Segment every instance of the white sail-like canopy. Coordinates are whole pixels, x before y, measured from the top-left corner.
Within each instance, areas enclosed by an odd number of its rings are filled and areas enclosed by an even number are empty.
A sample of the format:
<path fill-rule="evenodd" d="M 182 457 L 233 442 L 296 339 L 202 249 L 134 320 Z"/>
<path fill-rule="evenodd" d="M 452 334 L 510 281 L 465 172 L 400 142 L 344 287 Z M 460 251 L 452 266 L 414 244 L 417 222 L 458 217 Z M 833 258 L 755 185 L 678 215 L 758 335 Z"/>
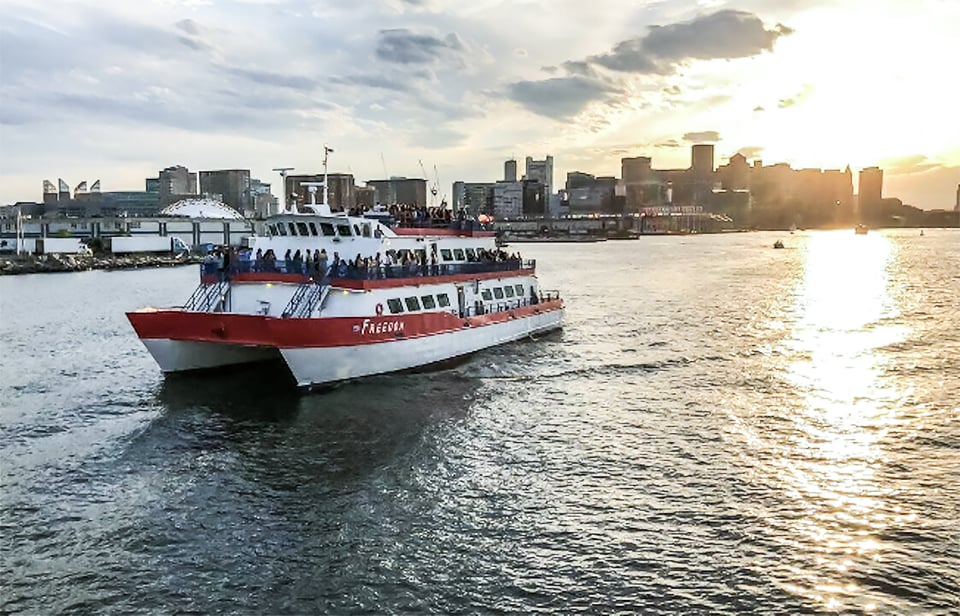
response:
<path fill-rule="evenodd" d="M 244 218 L 241 213 L 220 201 L 204 198 L 188 198 L 174 203 L 161 210 L 161 215 L 166 216 L 215 219 L 230 219 L 243 220 Z"/>

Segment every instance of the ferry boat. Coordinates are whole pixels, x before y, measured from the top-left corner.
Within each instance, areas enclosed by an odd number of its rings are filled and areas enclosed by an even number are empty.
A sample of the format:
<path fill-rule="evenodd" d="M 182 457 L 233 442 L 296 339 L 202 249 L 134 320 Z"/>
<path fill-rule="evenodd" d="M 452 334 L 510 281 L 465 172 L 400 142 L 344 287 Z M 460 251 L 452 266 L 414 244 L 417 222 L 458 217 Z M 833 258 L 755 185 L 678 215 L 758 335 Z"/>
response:
<path fill-rule="evenodd" d="M 329 210 L 324 156 L 324 183 L 309 183 L 310 205 L 286 207 L 266 221 L 267 235 L 251 237 L 246 257 L 202 263 L 198 287 L 182 306 L 159 308 L 147 307 L 126 314 L 135 331 L 165 374 L 216 368 L 277 358 L 284 361 L 299 388 L 309 389 L 367 376 L 440 364 L 497 345 L 549 332 L 562 327 L 565 306 L 558 292 L 540 289 L 535 262 L 508 255 L 496 246 L 495 234 L 470 221 L 455 222 L 446 228 L 404 228 L 390 225 L 383 215 L 350 215 Z M 323 203 L 316 204 L 316 188 L 323 186 Z"/>

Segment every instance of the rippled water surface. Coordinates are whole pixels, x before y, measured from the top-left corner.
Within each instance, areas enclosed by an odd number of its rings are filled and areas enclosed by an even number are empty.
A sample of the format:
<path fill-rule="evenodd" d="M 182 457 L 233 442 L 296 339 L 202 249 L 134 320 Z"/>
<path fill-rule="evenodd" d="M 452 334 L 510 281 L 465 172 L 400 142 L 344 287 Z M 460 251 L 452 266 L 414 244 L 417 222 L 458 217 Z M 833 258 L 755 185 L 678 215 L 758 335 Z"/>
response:
<path fill-rule="evenodd" d="M 483 352 L 455 369 L 435 373 L 379 377 L 307 397 L 290 391 L 283 372 L 264 367 L 223 376 L 164 380 L 122 315 L 129 308 L 180 303 L 196 284 L 195 268 L 0 277 L 0 612 L 393 613 L 649 613 L 958 613 L 960 600 L 960 232 L 907 230 L 855 236 L 852 231 L 655 238 L 584 245 L 515 245 L 525 256 L 537 258 L 543 287 L 560 289 L 568 304 L 564 332 Z M 781 237 L 787 249 L 770 248 Z"/>

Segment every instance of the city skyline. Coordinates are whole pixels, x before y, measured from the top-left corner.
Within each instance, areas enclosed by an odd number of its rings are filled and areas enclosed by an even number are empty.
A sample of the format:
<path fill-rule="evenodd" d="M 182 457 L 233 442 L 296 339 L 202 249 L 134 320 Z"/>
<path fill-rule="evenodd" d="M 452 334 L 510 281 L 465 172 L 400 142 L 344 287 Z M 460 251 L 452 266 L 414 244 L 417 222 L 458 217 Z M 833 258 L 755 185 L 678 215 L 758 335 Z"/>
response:
<path fill-rule="evenodd" d="M 689 167 L 689 145 L 714 142 L 719 165 L 739 151 L 768 165 L 783 161 L 797 168 L 884 168 L 884 192 L 924 209 L 951 208 L 960 176 L 960 126 L 952 109 L 952 85 L 935 60 L 956 43 L 948 25 L 960 17 L 960 5 L 934 0 L 904 6 L 896 2 L 758 2 L 605 3 L 602 11 L 568 2 L 510 4 L 491 0 L 464 7 L 452 2 L 397 0 L 366 7 L 336 0 L 322 6 L 300 1 L 213 3 L 172 1 L 139 5 L 114 2 L 52 2 L 40 7 L 12 0 L 0 33 L 0 59 L 6 79 L 0 89 L 0 204 L 38 199 L 42 180 L 64 177 L 71 184 L 103 177 L 103 190 L 140 189 L 144 175 L 159 164 L 182 164 L 192 169 L 250 168 L 252 176 L 278 184 L 272 168 L 291 165 L 304 174 L 318 172 L 325 141 L 337 149 L 331 168 L 363 179 L 421 175 L 419 161 L 438 168 L 442 193 L 456 180 L 491 181 L 500 178 L 504 159 L 555 156 L 555 185 L 571 171 L 618 176 L 622 157 L 650 156 L 662 167 Z"/>

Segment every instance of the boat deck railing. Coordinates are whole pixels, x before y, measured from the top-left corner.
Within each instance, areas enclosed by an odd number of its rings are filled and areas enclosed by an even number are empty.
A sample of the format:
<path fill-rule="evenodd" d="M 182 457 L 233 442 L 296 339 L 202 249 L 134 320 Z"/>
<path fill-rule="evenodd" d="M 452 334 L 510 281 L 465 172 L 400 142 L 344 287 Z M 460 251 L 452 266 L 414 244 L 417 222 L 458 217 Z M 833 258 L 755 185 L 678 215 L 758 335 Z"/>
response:
<path fill-rule="evenodd" d="M 414 263 L 403 265 L 358 267 L 346 261 L 339 262 L 335 272 L 332 264 L 325 267 L 326 272 L 321 272 L 322 268 L 313 263 L 291 260 L 268 260 L 262 259 L 232 262 L 225 269 L 215 262 L 208 262 L 200 264 L 202 280 L 229 280 L 240 274 L 279 274 L 299 276 L 305 281 L 311 279 L 327 282 L 327 279 L 368 280 L 396 279 L 496 272 L 510 272 L 522 270 L 535 270 L 536 261 L 531 259 L 512 259 L 450 264 L 425 265 Z"/>

